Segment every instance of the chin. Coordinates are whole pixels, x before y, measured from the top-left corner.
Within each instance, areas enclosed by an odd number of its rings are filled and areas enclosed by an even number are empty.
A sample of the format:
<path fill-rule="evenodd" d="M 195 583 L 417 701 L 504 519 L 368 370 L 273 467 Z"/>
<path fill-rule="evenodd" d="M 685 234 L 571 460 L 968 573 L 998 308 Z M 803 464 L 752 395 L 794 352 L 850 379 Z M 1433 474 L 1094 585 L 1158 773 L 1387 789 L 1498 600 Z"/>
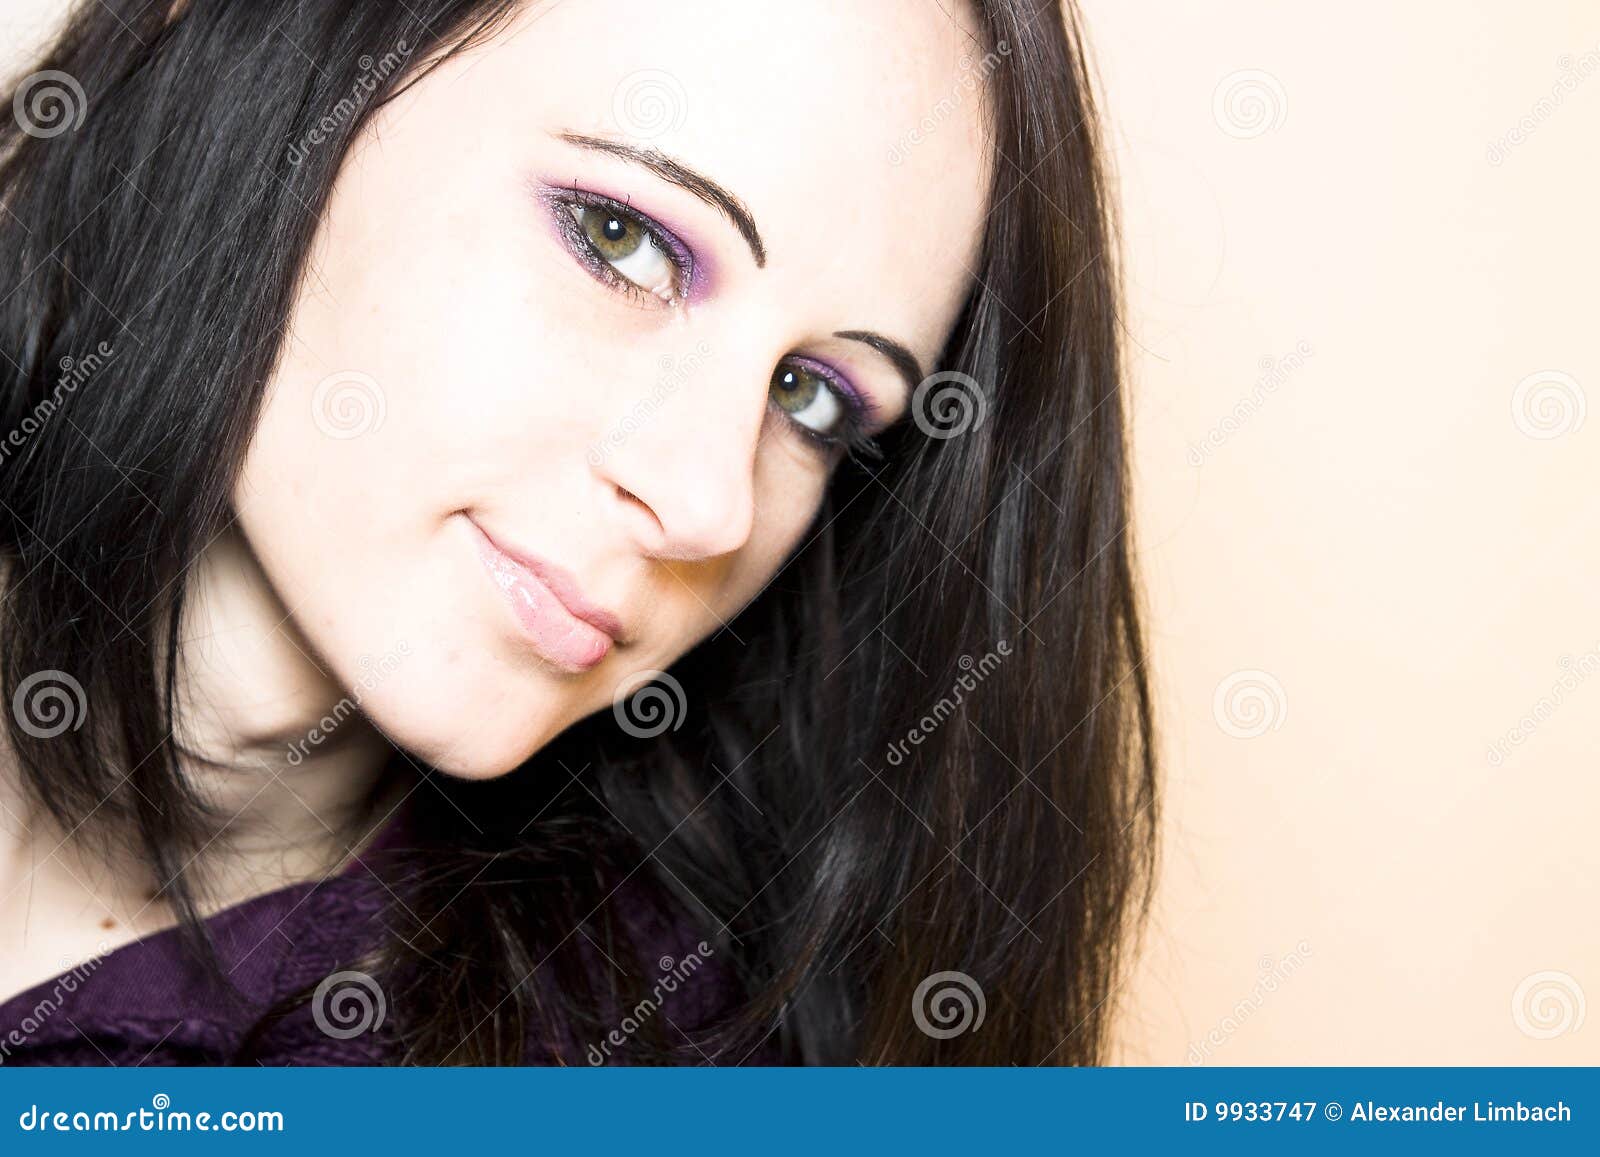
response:
<path fill-rule="evenodd" d="M 463 673 L 419 670 L 376 690 L 361 704 L 367 716 L 387 739 L 420 763 L 458 779 L 489 780 L 513 772 L 574 720 L 571 710 L 562 710 L 557 689 L 511 683 L 515 677 L 501 671 L 495 679 L 463 677 Z"/>

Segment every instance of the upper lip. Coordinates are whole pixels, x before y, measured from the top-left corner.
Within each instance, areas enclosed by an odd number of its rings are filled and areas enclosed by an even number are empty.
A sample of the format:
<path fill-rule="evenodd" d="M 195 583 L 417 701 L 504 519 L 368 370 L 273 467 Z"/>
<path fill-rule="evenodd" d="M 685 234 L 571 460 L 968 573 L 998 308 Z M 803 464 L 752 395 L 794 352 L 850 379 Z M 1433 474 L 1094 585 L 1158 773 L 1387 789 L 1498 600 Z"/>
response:
<path fill-rule="evenodd" d="M 571 572 L 553 562 L 510 546 L 479 525 L 478 528 L 495 548 L 531 573 L 544 583 L 574 617 L 588 623 L 620 643 L 627 642 L 621 618 L 613 612 L 590 601 L 583 595 L 581 585 Z"/>

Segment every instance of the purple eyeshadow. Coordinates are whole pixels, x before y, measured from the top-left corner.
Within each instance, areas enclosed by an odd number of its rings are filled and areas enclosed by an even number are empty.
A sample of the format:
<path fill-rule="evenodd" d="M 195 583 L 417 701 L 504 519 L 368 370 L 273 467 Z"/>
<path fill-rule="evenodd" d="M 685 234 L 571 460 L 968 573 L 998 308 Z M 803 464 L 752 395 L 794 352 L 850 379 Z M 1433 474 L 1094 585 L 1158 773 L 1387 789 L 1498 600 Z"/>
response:
<path fill-rule="evenodd" d="M 879 408 L 875 402 L 860 391 L 839 371 L 830 365 L 802 355 L 790 355 L 786 360 L 824 379 L 842 395 L 849 406 L 853 408 L 858 419 L 865 424 L 874 418 Z"/>
<path fill-rule="evenodd" d="M 589 190 L 575 184 L 567 185 L 540 182 L 535 191 L 540 200 L 554 213 L 569 213 L 573 205 L 605 212 L 615 212 L 638 219 L 650 234 L 652 239 L 666 250 L 681 274 L 683 283 L 680 287 L 681 301 L 696 305 L 707 296 L 714 281 L 712 262 L 702 257 L 696 249 L 681 239 L 681 231 L 663 222 L 660 218 L 637 207 L 625 200 Z"/>

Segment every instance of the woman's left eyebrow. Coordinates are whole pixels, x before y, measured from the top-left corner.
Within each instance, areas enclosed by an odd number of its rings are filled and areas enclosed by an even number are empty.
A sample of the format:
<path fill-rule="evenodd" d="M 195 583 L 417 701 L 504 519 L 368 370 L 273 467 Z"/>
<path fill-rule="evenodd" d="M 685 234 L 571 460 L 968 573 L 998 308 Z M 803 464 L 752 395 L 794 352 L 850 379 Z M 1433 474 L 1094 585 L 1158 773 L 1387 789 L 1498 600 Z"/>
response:
<path fill-rule="evenodd" d="M 616 141 L 574 133 L 561 133 L 558 138 L 578 147 L 615 156 L 647 168 L 662 178 L 684 189 L 721 212 L 730 220 L 747 243 L 757 267 L 762 269 L 766 262 L 766 249 L 753 217 L 742 201 L 722 186 L 669 155 L 654 148 L 647 149 Z"/>
<path fill-rule="evenodd" d="M 837 331 L 834 336 L 866 345 L 883 355 L 894 367 L 906 384 L 908 396 L 914 395 L 925 376 L 918 360 L 904 344 L 876 332 L 851 330 L 847 331 Z"/>

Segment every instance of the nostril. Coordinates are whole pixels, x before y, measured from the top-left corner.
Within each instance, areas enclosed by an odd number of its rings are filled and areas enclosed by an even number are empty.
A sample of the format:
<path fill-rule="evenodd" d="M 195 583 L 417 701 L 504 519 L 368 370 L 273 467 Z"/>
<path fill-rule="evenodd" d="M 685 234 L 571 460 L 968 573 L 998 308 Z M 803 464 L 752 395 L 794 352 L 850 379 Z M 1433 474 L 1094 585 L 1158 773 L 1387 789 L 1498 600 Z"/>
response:
<path fill-rule="evenodd" d="M 660 520 L 651 505 L 638 495 L 624 486 L 616 485 L 615 488 L 618 499 L 624 508 L 635 509 L 643 515 L 655 533 L 665 532 Z"/>
<path fill-rule="evenodd" d="M 667 535 L 666 528 L 651 505 L 635 493 L 622 485 L 613 483 L 622 514 L 623 523 L 631 527 L 631 535 L 636 545 L 647 554 L 654 555 L 664 548 Z"/>

